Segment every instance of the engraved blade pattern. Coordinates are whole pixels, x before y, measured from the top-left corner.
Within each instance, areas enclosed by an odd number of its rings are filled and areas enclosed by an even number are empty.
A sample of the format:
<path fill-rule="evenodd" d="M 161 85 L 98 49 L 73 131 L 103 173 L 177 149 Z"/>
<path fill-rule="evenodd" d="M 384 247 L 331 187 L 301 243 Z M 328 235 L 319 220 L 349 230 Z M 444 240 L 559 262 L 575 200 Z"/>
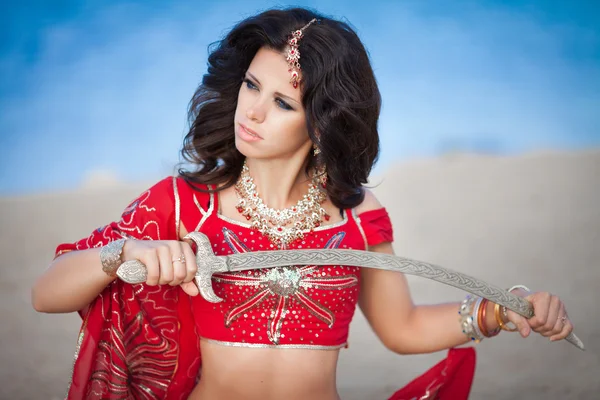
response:
<path fill-rule="evenodd" d="M 255 269 L 257 264 L 264 268 L 279 267 L 293 265 L 342 265 L 381 269 L 400 272 L 430 279 L 456 287 L 505 306 L 528 319 L 533 316 L 533 307 L 527 300 L 473 277 L 435 265 L 398 256 L 365 251 L 332 249 L 334 250 L 282 250 L 254 252 L 227 256 L 228 271 L 233 272 Z"/>
<path fill-rule="evenodd" d="M 252 252 L 227 256 L 227 263 L 228 271 L 234 272 L 255 269 L 257 264 L 264 268 L 269 268 L 293 265 L 342 265 L 389 270 L 422 277 L 452 286 L 482 297 L 499 304 L 527 318 L 533 317 L 533 306 L 529 301 L 500 288 L 468 275 L 428 263 L 398 256 L 365 251 L 332 249 L 328 250 L 281 250 Z M 573 332 L 565 339 L 583 351 L 585 346 Z"/>

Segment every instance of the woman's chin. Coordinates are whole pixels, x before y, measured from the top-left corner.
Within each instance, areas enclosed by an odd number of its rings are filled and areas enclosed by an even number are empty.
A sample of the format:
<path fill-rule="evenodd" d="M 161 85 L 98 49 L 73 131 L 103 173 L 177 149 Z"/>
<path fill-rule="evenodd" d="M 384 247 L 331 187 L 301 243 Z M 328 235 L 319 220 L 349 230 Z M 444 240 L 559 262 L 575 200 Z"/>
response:
<path fill-rule="evenodd" d="M 255 148 L 257 147 L 255 143 L 249 143 L 241 139 L 236 136 L 235 141 L 235 145 L 237 150 L 244 156 L 248 158 L 262 158 L 260 153 L 264 153 Z"/>

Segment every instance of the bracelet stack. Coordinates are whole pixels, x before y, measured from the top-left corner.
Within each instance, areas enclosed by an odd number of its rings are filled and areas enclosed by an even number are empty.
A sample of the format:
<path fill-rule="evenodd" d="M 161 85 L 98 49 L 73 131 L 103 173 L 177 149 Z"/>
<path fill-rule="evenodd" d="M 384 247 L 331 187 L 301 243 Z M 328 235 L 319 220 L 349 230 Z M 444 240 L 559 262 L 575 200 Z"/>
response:
<path fill-rule="evenodd" d="M 480 297 L 474 297 L 469 294 L 461 304 L 459 311 L 460 318 L 459 319 L 464 334 L 472 341 L 478 343 L 485 338 L 490 338 L 497 335 L 502 329 L 498 328 L 493 331 L 488 330 L 485 322 L 486 320 L 487 306 L 489 302 L 488 300 Z"/>
<path fill-rule="evenodd" d="M 491 332 L 487 330 L 487 325 L 485 324 L 487 311 L 487 306 L 490 300 L 484 299 L 481 300 L 480 312 L 478 313 L 478 317 L 477 321 L 481 331 L 484 336 L 488 338 L 493 337 L 499 334 L 501 330 L 500 326 Z"/>
<path fill-rule="evenodd" d="M 485 338 L 489 338 L 498 335 L 501 330 L 510 331 L 516 331 L 518 328 L 508 326 L 507 322 L 508 318 L 507 313 L 507 308 L 498 304 L 494 305 L 494 317 L 499 327 L 492 331 L 488 330 L 485 322 L 489 300 L 479 297 L 468 295 L 461 304 L 459 311 L 460 318 L 459 319 L 463 333 L 472 341 L 478 343 Z M 522 285 L 516 285 L 507 290 L 511 292 L 516 289 L 530 290 L 526 287 Z"/>

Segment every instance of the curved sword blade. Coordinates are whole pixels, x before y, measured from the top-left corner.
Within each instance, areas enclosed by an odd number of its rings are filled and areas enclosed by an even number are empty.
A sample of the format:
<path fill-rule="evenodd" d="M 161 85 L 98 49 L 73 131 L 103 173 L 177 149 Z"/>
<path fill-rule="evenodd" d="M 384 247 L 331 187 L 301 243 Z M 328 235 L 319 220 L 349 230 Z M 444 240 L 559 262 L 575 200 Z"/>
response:
<path fill-rule="evenodd" d="M 257 269 L 303 265 L 341 265 L 389 270 L 422 277 L 452 286 L 484 298 L 501 305 L 527 318 L 534 317 L 533 306 L 529 301 L 500 288 L 468 275 L 429 263 L 398 256 L 367 251 L 330 249 L 278 250 L 241 253 L 227 256 L 215 256 L 209 240 L 205 235 L 198 232 L 192 232 L 186 237 L 194 240 L 198 248 L 196 258 L 198 269 L 195 279 L 201 294 L 207 301 L 216 302 L 222 301 L 213 291 L 211 276 L 215 272 L 234 272 Z M 124 262 L 117 271 L 117 275 L 124 281 L 130 283 L 141 283 L 146 281 L 146 267 L 138 260 Z M 571 333 L 566 340 L 584 351 L 584 345 L 575 334 Z"/>
<path fill-rule="evenodd" d="M 242 271 L 251 269 L 280 267 L 294 265 L 341 265 L 380 269 L 399 272 L 426 278 L 455 287 L 497 303 L 529 319 L 534 316 L 532 304 L 526 299 L 471 276 L 436 265 L 399 256 L 365 251 L 336 249 L 324 250 L 286 250 L 264 251 L 235 254 L 226 256 L 227 269 L 231 272 Z M 572 332 L 565 339 L 581 350 L 585 349 L 583 342 Z"/>

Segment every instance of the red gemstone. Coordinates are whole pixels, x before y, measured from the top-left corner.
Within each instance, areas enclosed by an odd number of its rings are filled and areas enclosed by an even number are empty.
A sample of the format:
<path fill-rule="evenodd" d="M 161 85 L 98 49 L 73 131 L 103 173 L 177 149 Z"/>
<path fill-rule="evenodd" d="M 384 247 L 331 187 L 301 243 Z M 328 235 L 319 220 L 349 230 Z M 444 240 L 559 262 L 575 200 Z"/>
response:
<path fill-rule="evenodd" d="M 246 219 L 249 220 L 251 219 L 250 215 L 246 215 Z"/>
<path fill-rule="evenodd" d="M 330 216 L 326 214 L 325 215 L 324 217 L 326 221 L 329 221 L 330 220 Z"/>
<path fill-rule="evenodd" d="M 315 226 L 318 227 L 320 226 L 320 222 L 316 222 Z"/>

